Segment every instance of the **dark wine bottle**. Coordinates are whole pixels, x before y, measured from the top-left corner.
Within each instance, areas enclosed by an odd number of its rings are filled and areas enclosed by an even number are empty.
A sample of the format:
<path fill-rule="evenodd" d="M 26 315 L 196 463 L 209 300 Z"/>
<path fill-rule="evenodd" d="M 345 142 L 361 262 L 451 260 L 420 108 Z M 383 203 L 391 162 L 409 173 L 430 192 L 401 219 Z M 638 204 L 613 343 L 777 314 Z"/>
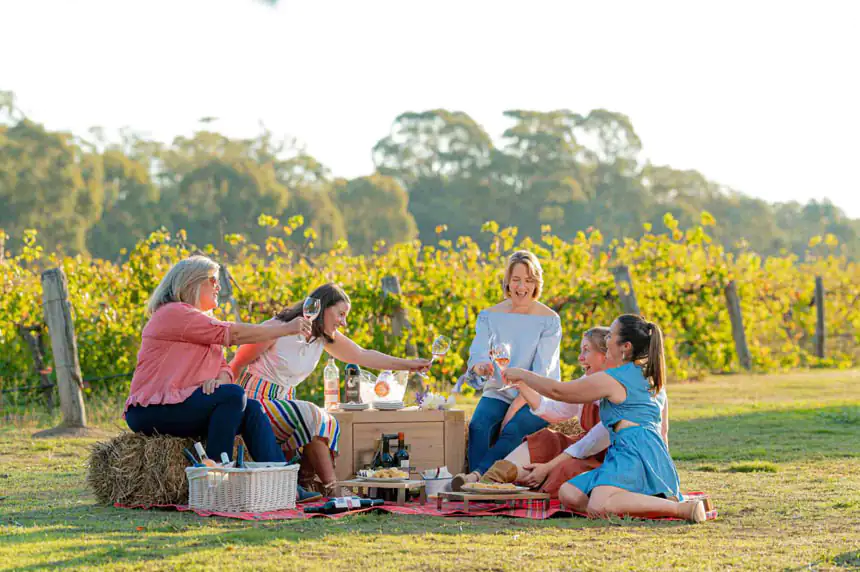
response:
<path fill-rule="evenodd" d="M 384 468 L 382 461 L 382 441 L 379 439 L 377 439 L 375 452 L 370 465 L 370 468 L 374 470 Z"/>
<path fill-rule="evenodd" d="M 379 499 L 365 499 L 357 497 L 341 497 L 333 499 L 318 507 L 308 507 L 304 508 L 304 513 L 336 514 L 358 509 L 384 505 L 384 501 Z"/>
<path fill-rule="evenodd" d="M 404 433 L 400 432 L 398 435 L 398 441 L 399 447 L 395 454 L 395 466 L 400 469 L 408 473 L 410 466 L 410 459 L 407 446 L 405 442 Z"/>
<path fill-rule="evenodd" d="M 395 466 L 394 458 L 391 454 L 389 449 L 390 447 L 390 443 L 391 435 L 383 435 L 382 442 L 381 467 L 386 468 L 391 468 Z"/>

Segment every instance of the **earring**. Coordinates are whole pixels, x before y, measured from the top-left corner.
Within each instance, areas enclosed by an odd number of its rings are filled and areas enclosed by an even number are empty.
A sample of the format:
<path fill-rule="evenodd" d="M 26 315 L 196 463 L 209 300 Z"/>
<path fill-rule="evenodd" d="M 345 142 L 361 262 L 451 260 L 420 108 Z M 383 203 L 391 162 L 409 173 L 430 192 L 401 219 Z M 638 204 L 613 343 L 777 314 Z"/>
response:
<path fill-rule="evenodd" d="M 626 353 L 622 353 L 622 361 L 627 361 Z"/>

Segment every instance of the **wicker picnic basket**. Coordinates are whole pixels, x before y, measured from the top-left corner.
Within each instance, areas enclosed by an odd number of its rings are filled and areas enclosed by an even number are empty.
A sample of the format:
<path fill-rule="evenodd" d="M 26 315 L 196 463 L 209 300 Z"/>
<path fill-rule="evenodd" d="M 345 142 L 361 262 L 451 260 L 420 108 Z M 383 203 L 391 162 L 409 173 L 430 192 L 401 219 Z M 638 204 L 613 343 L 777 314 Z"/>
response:
<path fill-rule="evenodd" d="M 189 467 L 185 469 L 188 480 L 189 492 L 188 504 L 190 508 L 218 512 L 241 513 L 253 513 L 295 508 L 299 465 L 247 462 L 245 468 L 213 467 Z"/>

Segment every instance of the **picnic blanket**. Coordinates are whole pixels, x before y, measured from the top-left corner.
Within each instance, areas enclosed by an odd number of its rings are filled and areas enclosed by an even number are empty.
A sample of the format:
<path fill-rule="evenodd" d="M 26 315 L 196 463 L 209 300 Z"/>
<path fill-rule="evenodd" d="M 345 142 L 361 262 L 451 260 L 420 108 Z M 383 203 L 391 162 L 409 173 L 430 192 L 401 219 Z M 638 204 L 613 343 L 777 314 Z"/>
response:
<path fill-rule="evenodd" d="M 469 511 L 465 510 L 462 502 L 446 502 L 441 511 L 437 509 L 435 502 L 430 501 L 425 505 L 415 502 L 400 506 L 392 503 L 331 515 L 316 513 L 303 513 L 305 506 L 320 506 L 325 502 L 308 503 L 297 508 L 259 513 L 237 513 L 217 512 L 191 508 L 186 505 L 166 505 L 130 506 L 115 504 L 116 508 L 143 509 L 161 509 L 193 512 L 202 517 L 218 516 L 228 518 L 257 521 L 276 520 L 306 519 L 320 517 L 335 519 L 362 513 L 377 512 L 405 515 L 449 517 L 474 517 L 499 516 L 540 520 L 575 516 L 588 518 L 586 514 L 574 512 L 562 507 L 558 499 L 553 499 L 550 503 L 549 509 L 545 509 L 542 501 L 533 501 L 525 500 L 504 504 L 493 502 L 479 503 L 473 501 L 469 503 Z M 687 499 L 701 498 L 705 494 L 698 492 L 684 493 Z M 718 511 L 712 510 L 707 514 L 708 520 L 716 519 Z M 672 518 L 662 517 L 654 520 L 680 520 Z"/>

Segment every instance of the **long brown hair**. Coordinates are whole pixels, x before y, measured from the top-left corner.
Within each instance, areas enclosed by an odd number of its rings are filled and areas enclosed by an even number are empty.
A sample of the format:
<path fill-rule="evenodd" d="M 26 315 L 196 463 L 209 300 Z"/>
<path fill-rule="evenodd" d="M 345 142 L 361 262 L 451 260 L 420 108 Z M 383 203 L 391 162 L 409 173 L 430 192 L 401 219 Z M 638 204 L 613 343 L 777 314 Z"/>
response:
<path fill-rule="evenodd" d="M 343 289 L 333 283 L 328 283 L 318 287 L 309 294 L 309 296 L 320 300 L 321 310 L 319 315 L 312 321 L 311 341 L 315 340 L 321 337 L 328 343 L 332 343 L 335 340 L 324 331 L 324 316 L 326 309 L 340 302 L 345 302 L 350 305 L 350 299 Z M 304 299 L 278 313 L 275 318 L 284 322 L 288 322 L 303 315 L 302 310 Z"/>
<path fill-rule="evenodd" d="M 631 361 L 643 363 L 643 374 L 650 382 L 655 394 L 660 392 L 665 384 L 666 374 L 663 334 L 660 328 L 656 323 L 648 321 L 640 316 L 629 314 L 618 316 L 619 330 L 619 343 L 631 342 L 633 354 Z"/>

